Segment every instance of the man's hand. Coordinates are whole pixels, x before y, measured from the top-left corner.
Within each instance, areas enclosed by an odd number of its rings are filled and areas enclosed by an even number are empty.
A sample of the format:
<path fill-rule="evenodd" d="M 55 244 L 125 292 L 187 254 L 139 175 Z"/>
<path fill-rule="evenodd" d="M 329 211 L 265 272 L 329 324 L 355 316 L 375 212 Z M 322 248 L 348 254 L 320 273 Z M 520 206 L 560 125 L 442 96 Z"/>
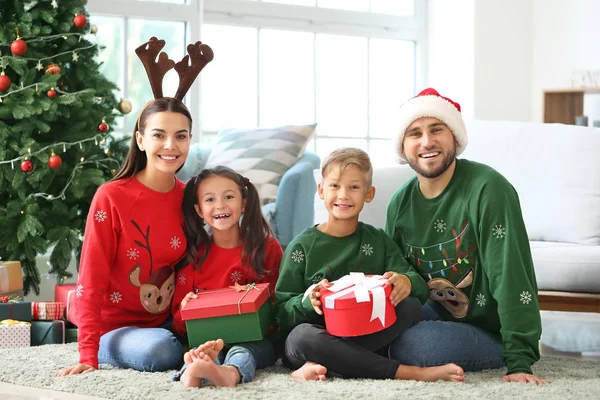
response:
<path fill-rule="evenodd" d="M 329 283 L 327 279 L 322 279 L 316 286 L 312 291 L 309 296 L 310 301 L 315 311 L 319 315 L 323 315 L 322 306 L 320 299 L 320 289 L 328 287 Z"/>
<path fill-rule="evenodd" d="M 60 370 L 56 375 L 60 377 L 64 376 L 71 375 L 83 374 L 95 371 L 97 369 L 94 367 L 89 365 L 83 364 L 77 364 L 70 367 Z"/>
<path fill-rule="evenodd" d="M 537 385 L 542 384 L 547 384 L 548 382 L 540 378 L 539 378 L 532 374 L 522 373 L 515 373 L 513 374 L 506 375 L 501 378 L 501 382 L 509 382 L 530 383 Z"/>
<path fill-rule="evenodd" d="M 396 306 L 410 294 L 412 288 L 412 284 L 410 280 L 406 275 L 388 271 L 383 274 L 383 278 L 388 279 L 388 283 L 392 285 L 393 288 L 389 298 L 392 303 L 394 307 Z"/>
<path fill-rule="evenodd" d="M 183 309 L 185 306 L 191 299 L 196 298 L 199 296 L 193 292 L 189 292 L 182 300 L 180 304 L 180 309 Z"/>

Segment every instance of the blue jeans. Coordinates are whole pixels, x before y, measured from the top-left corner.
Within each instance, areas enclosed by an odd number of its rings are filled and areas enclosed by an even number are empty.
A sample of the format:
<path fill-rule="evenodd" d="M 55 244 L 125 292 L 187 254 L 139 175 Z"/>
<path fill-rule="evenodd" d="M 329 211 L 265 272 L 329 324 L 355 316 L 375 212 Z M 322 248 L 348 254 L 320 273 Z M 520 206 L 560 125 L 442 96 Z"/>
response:
<path fill-rule="evenodd" d="M 477 371 L 487 369 L 495 369 L 505 367 L 502 357 L 503 351 L 503 345 L 499 334 L 493 333 L 466 323 L 447 321 L 442 321 L 434 309 L 426 303 L 422 308 L 421 321 L 407 330 L 390 345 L 389 352 L 389 357 L 396 360 L 405 365 L 425 366 L 438 366 L 450 363 L 454 363 L 460 366 L 466 371 Z"/>
<path fill-rule="evenodd" d="M 233 366 L 237 368 L 241 378 L 239 383 L 245 383 L 253 381 L 257 369 L 263 369 L 275 364 L 277 357 L 275 348 L 269 339 L 263 339 L 259 341 L 240 343 L 233 346 L 220 352 L 215 362 L 216 364 Z M 179 381 L 187 366 L 186 363 L 172 378 L 173 381 Z M 206 380 L 203 380 L 203 384 L 206 384 Z"/>
<path fill-rule="evenodd" d="M 180 368 L 182 361 L 182 346 L 170 330 L 171 322 L 170 320 L 159 328 L 143 328 L 132 326 L 124 327 L 108 332 L 101 336 L 99 345 L 98 358 L 100 364 L 109 364 L 121 368 L 131 368 L 139 371 L 152 372 L 163 371 Z"/>

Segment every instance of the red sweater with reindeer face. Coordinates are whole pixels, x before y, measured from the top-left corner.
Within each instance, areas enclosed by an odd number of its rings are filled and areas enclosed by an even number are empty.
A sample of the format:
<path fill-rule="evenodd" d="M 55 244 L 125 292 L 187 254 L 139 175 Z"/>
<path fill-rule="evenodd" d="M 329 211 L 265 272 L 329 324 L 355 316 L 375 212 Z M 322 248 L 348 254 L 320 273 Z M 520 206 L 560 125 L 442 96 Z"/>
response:
<path fill-rule="evenodd" d="M 75 320 L 79 330 L 79 343 L 80 363 L 98 367 L 99 337 L 109 331 L 126 326 L 159 327 L 169 318 L 175 279 L 173 267 L 185 251 L 185 237 L 182 227 L 183 217 L 181 211 L 184 187 L 183 182 L 177 180 L 174 188 L 167 193 L 153 191 L 134 178 L 106 183 L 99 188 L 93 199 L 87 219 L 75 299 L 77 312 Z"/>
<path fill-rule="evenodd" d="M 242 262 L 243 244 L 234 248 L 222 248 L 211 242 L 208 255 L 200 267 L 196 268 L 189 264 L 178 272 L 175 292 L 172 304 L 173 320 L 173 330 L 184 338 L 187 332 L 185 321 L 182 320 L 180 306 L 183 299 L 188 293 L 226 288 L 237 283 L 243 285 L 251 283 L 269 283 L 270 294 L 274 294 L 275 285 L 279 275 L 279 269 L 283 251 L 278 241 L 271 237 L 267 239 L 264 261 L 265 274 L 257 278 L 256 271 L 246 262 Z M 203 254 L 206 247 L 202 246 L 199 250 L 199 254 Z"/>

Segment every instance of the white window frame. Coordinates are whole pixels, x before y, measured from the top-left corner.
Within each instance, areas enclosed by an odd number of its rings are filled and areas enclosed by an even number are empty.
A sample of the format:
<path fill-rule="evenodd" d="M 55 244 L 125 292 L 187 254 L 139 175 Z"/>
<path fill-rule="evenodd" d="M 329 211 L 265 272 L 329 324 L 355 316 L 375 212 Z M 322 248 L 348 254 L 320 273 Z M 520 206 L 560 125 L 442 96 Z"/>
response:
<path fill-rule="evenodd" d="M 410 17 L 303 6 L 299 6 L 256 1 L 234 0 L 187 0 L 187 4 L 182 5 L 156 2 L 146 2 L 135 0 L 88 0 L 87 11 L 91 14 L 129 18 L 153 19 L 184 22 L 186 26 L 186 44 L 201 40 L 201 27 L 203 23 L 274 29 L 303 31 L 375 38 L 413 41 L 416 45 L 415 74 L 415 89 L 422 86 L 427 81 L 426 58 L 427 53 L 426 0 L 415 0 L 415 15 Z M 198 141 L 202 131 L 200 112 L 200 78 L 192 87 L 188 94 L 190 110 L 200 135 L 195 135 L 194 142 Z M 123 61 L 127 56 L 127 24 L 125 23 L 123 39 Z M 127 81 L 121 87 L 123 97 L 127 97 Z M 122 63 L 122 76 L 127 77 L 127 63 Z M 368 143 L 371 139 L 370 134 L 366 138 Z"/>
<path fill-rule="evenodd" d="M 121 56 L 123 61 L 127 59 L 127 18 L 138 18 L 148 20 L 154 19 L 165 21 L 184 22 L 186 27 L 185 34 L 185 41 L 186 45 L 200 40 L 200 32 L 202 17 L 202 0 L 187 0 L 187 4 L 183 5 L 155 2 L 143 2 L 136 0 L 88 0 L 86 10 L 89 14 L 124 18 L 122 45 L 123 52 Z M 198 142 L 202 131 L 200 112 L 200 84 L 198 79 L 188 91 L 187 101 L 197 134 L 193 136 L 193 142 Z M 121 85 L 121 97 L 127 98 L 128 94 L 127 80 L 128 72 L 128 63 L 121 62 L 122 74 L 125 78 Z"/>

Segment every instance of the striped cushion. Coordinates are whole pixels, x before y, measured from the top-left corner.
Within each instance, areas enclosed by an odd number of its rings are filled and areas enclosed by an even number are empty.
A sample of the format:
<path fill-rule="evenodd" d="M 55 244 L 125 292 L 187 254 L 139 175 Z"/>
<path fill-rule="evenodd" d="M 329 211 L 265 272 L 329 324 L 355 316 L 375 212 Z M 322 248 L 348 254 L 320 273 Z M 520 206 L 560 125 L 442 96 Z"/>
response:
<path fill-rule="evenodd" d="M 293 166 L 302 155 L 307 144 L 315 130 L 316 124 L 303 126 L 286 126 L 269 129 L 254 129 L 250 130 L 234 129 L 228 129 L 221 131 L 207 161 L 205 168 L 212 168 L 219 165 L 227 166 L 246 177 L 256 186 L 263 203 L 267 204 L 276 200 L 278 185 L 285 172 Z"/>

